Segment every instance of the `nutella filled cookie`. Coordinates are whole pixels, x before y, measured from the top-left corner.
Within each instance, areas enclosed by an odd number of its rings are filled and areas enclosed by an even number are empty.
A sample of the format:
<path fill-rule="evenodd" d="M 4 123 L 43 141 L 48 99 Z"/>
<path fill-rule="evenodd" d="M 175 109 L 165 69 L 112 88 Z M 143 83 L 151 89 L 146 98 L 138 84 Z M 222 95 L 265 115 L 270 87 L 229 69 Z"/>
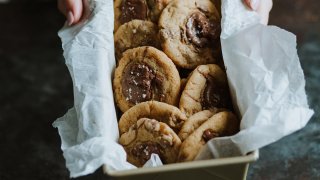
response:
<path fill-rule="evenodd" d="M 194 160 L 194 159 L 197 155 L 203 146 L 210 140 L 217 137 L 230 136 L 236 134 L 239 130 L 240 121 L 239 121 L 233 113 L 224 111 L 226 112 L 220 112 L 212 116 L 199 127 L 189 136 L 184 141 L 181 145 L 180 151 L 178 156 L 178 160 L 179 162 L 190 161 Z"/>
<path fill-rule="evenodd" d="M 223 111 L 223 109 L 213 109 L 211 110 L 206 110 L 196 113 L 190 117 L 188 119 L 183 125 L 178 135 L 181 140 L 183 141 L 191 134 L 202 124 L 215 114 L 219 112 Z"/>
<path fill-rule="evenodd" d="M 119 65 L 116 69 L 113 84 L 116 102 L 122 112 L 126 111 L 131 107 L 139 103 L 152 100 L 163 102 L 173 105 L 176 105 L 179 97 L 180 85 L 180 76 L 173 62 L 161 51 L 148 46 L 127 50 L 119 62 Z"/>
<path fill-rule="evenodd" d="M 152 46 L 157 48 L 160 49 L 160 44 L 158 38 L 158 26 L 153 23 L 149 21 L 135 20 L 134 20 L 120 26 L 114 36 L 116 57 L 119 61 L 122 56 L 122 53 L 126 51 L 128 49 L 130 49 L 142 46 Z"/>
<path fill-rule="evenodd" d="M 173 61 L 176 65 L 188 69 L 192 69 L 202 64 L 216 63 L 220 55 L 221 48 L 220 47 L 220 33 L 221 29 L 220 24 L 220 15 L 214 4 L 209 0 L 173 0 L 163 11 L 159 20 L 159 33 L 162 47 L 164 51 Z"/>
<path fill-rule="evenodd" d="M 194 114 L 200 111 L 204 110 L 208 110 L 218 108 L 224 108 L 232 110 L 232 104 L 230 96 L 229 91 L 226 74 L 219 66 L 212 64 L 207 65 L 201 65 L 196 68 L 192 73 L 182 93 L 179 106 L 180 106 L 181 111 L 185 113 L 189 117 Z"/>
<path fill-rule="evenodd" d="M 162 11 L 167 5 L 171 0 L 115 0 L 114 4 L 115 20 L 115 25 L 114 30 L 116 31 L 120 26 L 121 25 L 135 19 L 144 20 L 148 20 L 157 23 L 160 15 Z"/>
<path fill-rule="evenodd" d="M 174 131 L 166 124 L 153 119 L 143 118 L 138 120 L 135 124 L 133 124 L 127 132 L 121 135 L 119 142 L 124 148 L 127 153 L 127 161 L 138 167 L 142 167 L 150 158 L 152 153 L 154 154 L 158 154 L 161 160 L 165 164 L 172 163 L 176 162 L 177 157 L 181 143 L 181 141 Z"/>
<path fill-rule="evenodd" d="M 155 101 L 149 101 L 147 102 L 141 103 L 131 108 L 122 115 L 119 121 L 119 126 L 120 134 L 122 134 L 128 131 L 131 126 L 136 123 L 139 119 L 144 118 L 154 119 L 160 122 L 161 122 L 165 123 L 177 133 L 179 132 L 182 126 L 187 119 L 185 115 L 177 108 L 168 104 Z"/>

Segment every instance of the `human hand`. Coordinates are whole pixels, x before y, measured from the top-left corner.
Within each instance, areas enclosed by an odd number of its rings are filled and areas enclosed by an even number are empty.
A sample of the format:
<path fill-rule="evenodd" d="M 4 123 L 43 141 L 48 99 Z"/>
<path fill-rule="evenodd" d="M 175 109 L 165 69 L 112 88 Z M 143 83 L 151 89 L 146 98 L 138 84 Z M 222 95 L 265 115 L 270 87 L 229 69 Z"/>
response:
<path fill-rule="evenodd" d="M 243 0 L 243 1 L 250 9 L 255 11 L 260 15 L 261 19 L 261 23 L 267 25 L 268 23 L 269 17 L 269 13 L 271 10 L 273 3 L 273 1 L 271 0 Z"/>
<path fill-rule="evenodd" d="M 58 0 L 58 9 L 59 9 L 61 13 L 65 15 L 67 19 L 67 23 L 69 26 L 73 25 L 77 23 L 83 18 L 84 18 L 87 7 L 86 4 L 87 6 L 88 1 L 86 0 Z"/>

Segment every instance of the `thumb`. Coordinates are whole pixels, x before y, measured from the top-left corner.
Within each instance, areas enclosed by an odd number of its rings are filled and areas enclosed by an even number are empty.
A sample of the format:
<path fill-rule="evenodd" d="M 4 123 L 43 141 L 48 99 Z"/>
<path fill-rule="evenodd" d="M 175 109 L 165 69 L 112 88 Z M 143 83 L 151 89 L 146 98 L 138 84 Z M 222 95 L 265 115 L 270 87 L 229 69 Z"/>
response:
<path fill-rule="evenodd" d="M 67 23 L 68 25 L 72 25 L 78 23 L 80 20 L 82 16 L 83 10 L 83 4 L 82 0 L 58 0 L 58 9 L 65 15 L 67 19 Z"/>
<path fill-rule="evenodd" d="M 246 5 L 252 10 L 256 11 L 260 16 L 261 18 L 261 22 L 262 24 L 266 24 L 268 23 L 269 15 L 270 12 L 273 4 L 272 0 L 243 0 Z"/>

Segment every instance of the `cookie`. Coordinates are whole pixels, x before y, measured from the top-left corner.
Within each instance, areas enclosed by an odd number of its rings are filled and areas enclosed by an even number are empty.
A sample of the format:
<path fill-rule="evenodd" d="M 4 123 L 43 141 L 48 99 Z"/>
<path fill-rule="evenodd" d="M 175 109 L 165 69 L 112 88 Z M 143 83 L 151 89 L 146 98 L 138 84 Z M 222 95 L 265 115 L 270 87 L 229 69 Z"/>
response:
<path fill-rule="evenodd" d="M 188 79 L 187 78 L 183 78 L 182 80 L 181 78 L 181 84 L 180 87 L 182 91 L 185 87 Z"/>
<path fill-rule="evenodd" d="M 114 36 L 115 46 L 115 51 L 116 57 L 119 61 L 122 56 L 122 53 L 129 49 L 135 48 L 141 46 L 152 46 L 157 48 L 160 49 L 160 45 L 158 37 L 158 26 L 153 23 L 149 21 L 138 20 L 134 20 L 120 26 Z"/>
<path fill-rule="evenodd" d="M 218 66 L 213 64 L 206 65 L 200 65 L 194 70 L 190 76 L 185 88 L 182 93 L 179 106 L 182 112 L 183 112 L 189 117 L 194 114 L 200 111 L 205 110 L 217 108 L 224 108 L 232 110 L 232 104 L 228 86 L 227 79 L 225 72 Z"/>
<path fill-rule="evenodd" d="M 239 130 L 240 121 L 238 120 L 234 114 L 230 112 L 224 111 L 225 112 L 220 112 L 214 115 L 209 119 L 206 121 L 199 127 L 186 139 L 185 140 L 181 145 L 178 157 L 178 162 L 191 161 L 196 157 L 198 153 L 201 149 L 207 142 L 213 138 L 217 137 L 230 136 L 236 134 Z"/>
<path fill-rule="evenodd" d="M 173 0 L 163 11 L 159 20 L 159 34 L 163 50 L 173 61 L 177 66 L 189 69 L 194 69 L 199 65 L 216 63 L 218 57 L 221 52 L 220 45 L 220 35 L 221 31 L 220 22 L 220 15 L 214 4 L 209 0 Z"/>
<path fill-rule="evenodd" d="M 154 119 L 160 122 L 166 123 L 171 128 L 177 133 L 179 132 L 183 124 L 187 119 L 185 115 L 177 108 L 174 106 L 165 103 L 154 101 L 147 101 L 149 102 L 144 102 L 137 105 L 131 108 L 122 115 L 119 121 L 119 128 L 120 134 L 127 132 L 130 127 L 131 126 L 136 123 L 139 119 L 144 118 Z"/>
<path fill-rule="evenodd" d="M 171 0 L 115 0 L 114 5 L 115 18 L 114 22 L 115 24 L 114 29 L 115 31 L 123 24 L 135 19 L 144 20 L 148 20 L 153 22 L 157 24 L 158 22 L 159 17 L 162 11 L 167 5 Z"/>
<path fill-rule="evenodd" d="M 210 1 L 214 4 L 218 11 L 221 16 L 221 7 L 222 3 L 221 0 L 212 0 Z"/>
<path fill-rule="evenodd" d="M 191 134 L 203 123 L 206 121 L 215 114 L 224 110 L 225 109 L 214 109 L 210 110 L 207 110 L 201 111 L 195 114 L 188 118 L 188 119 L 183 125 L 178 135 L 181 140 L 183 141 Z"/>
<path fill-rule="evenodd" d="M 131 107 L 139 103 L 152 100 L 163 102 L 173 105 L 177 104 L 179 99 L 180 83 L 180 77 L 178 71 L 172 61 L 161 51 L 152 47 L 146 46 L 132 49 L 126 51 L 120 61 L 118 66 L 115 71 L 115 75 L 113 84 L 116 102 L 121 111 L 125 112 Z"/>
<path fill-rule="evenodd" d="M 138 167 L 141 167 L 149 160 L 152 153 L 158 154 L 161 160 L 165 164 L 172 163 L 176 162 L 177 157 L 181 143 L 181 141 L 174 131 L 166 124 L 153 119 L 143 118 L 138 120 L 135 124 L 130 127 L 129 131 L 121 135 L 119 142 L 124 148 L 127 153 L 127 161 Z"/>

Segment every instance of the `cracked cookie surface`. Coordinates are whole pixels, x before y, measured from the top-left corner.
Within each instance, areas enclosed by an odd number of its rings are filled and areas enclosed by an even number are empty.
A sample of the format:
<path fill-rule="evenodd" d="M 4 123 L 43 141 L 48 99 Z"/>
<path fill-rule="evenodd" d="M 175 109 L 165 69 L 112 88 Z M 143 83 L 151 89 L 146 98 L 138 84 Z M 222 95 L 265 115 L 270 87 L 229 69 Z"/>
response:
<path fill-rule="evenodd" d="M 138 104 L 131 108 L 122 115 L 119 121 L 119 126 L 120 134 L 127 132 L 130 127 L 131 126 L 136 123 L 139 119 L 144 118 L 154 119 L 160 122 L 164 122 L 165 123 L 177 133 L 179 132 L 182 126 L 187 119 L 185 115 L 179 109 L 174 106 L 165 103 L 154 101 L 147 101 L 149 102 L 145 102 Z"/>
<path fill-rule="evenodd" d="M 233 113 L 226 111 L 215 114 L 202 124 L 189 136 L 185 139 L 181 145 L 178 157 L 178 162 L 190 161 L 194 160 L 197 155 L 203 146 L 210 140 L 217 137 L 230 136 L 236 134 L 239 130 L 240 121 L 237 118 Z"/>
<path fill-rule="evenodd" d="M 225 72 L 218 66 L 214 64 L 209 64 L 207 65 L 201 65 L 196 68 L 191 74 L 185 87 L 182 93 L 179 106 L 182 112 L 186 114 L 188 118 L 189 117 L 194 114 L 200 111 L 204 110 L 208 110 L 216 108 L 224 108 L 232 110 L 232 104 L 229 91 L 227 79 Z"/>
<path fill-rule="evenodd" d="M 209 0 L 173 0 L 163 11 L 159 20 L 159 34 L 163 50 L 173 61 L 176 65 L 183 68 L 192 69 L 202 64 L 207 64 L 216 63 L 221 54 L 220 41 L 220 33 L 221 29 L 220 24 L 220 15 L 214 4 Z"/>
<path fill-rule="evenodd" d="M 141 118 L 136 123 L 131 126 L 127 132 L 121 135 L 119 142 L 123 146 L 127 153 L 127 160 L 134 165 L 140 167 L 144 165 L 150 158 L 152 153 L 158 154 L 161 160 L 165 164 L 172 163 L 176 162 L 177 157 L 181 143 L 181 141 L 174 131 L 166 124 L 153 119 Z"/>
<path fill-rule="evenodd" d="M 115 71 L 115 75 L 113 85 L 116 103 L 123 113 L 133 106 L 139 103 L 153 100 L 167 103 L 175 106 L 178 103 L 180 90 L 180 77 L 178 71 L 172 61 L 161 51 L 155 48 L 149 46 L 145 46 L 127 50 L 123 55 L 119 62 L 119 64 Z"/>
<path fill-rule="evenodd" d="M 115 45 L 115 49 L 116 59 L 120 60 L 122 56 L 122 53 L 129 49 L 130 49 L 142 46 L 151 46 L 160 49 L 160 45 L 158 37 L 158 26 L 155 24 L 149 21 L 138 20 L 134 20 L 120 26 L 114 36 Z"/>
<path fill-rule="evenodd" d="M 215 109 L 201 111 L 197 113 L 196 113 L 190 117 L 188 119 L 183 125 L 178 135 L 181 140 L 183 141 L 191 134 L 202 124 L 215 114 L 224 110 L 225 109 L 221 109 L 213 108 Z"/>
<path fill-rule="evenodd" d="M 115 0 L 114 5 L 114 10 L 115 14 L 114 21 L 114 29 L 116 32 L 118 28 L 123 24 L 131 21 L 135 19 L 151 21 L 157 24 L 158 22 L 159 17 L 163 10 L 171 0 Z"/>

